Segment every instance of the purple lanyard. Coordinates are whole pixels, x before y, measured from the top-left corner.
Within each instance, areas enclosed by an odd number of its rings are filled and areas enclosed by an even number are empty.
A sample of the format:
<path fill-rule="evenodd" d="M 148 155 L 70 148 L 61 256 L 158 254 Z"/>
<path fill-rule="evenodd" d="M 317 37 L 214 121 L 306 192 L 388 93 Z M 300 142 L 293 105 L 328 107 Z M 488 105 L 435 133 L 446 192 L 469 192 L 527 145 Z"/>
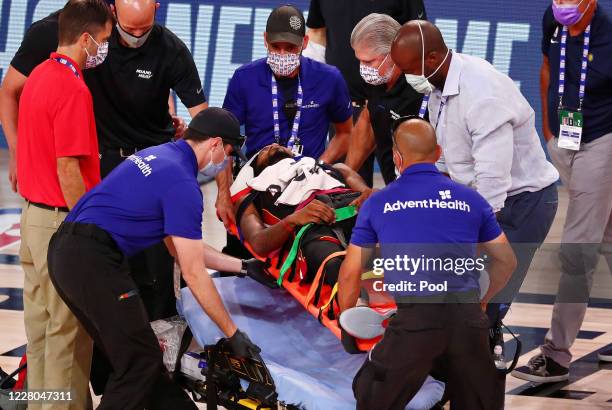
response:
<path fill-rule="evenodd" d="M 585 94 L 588 59 L 590 40 L 590 34 L 591 26 L 589 24 L 584 33 L 583 51 L 580 75 L 579 98 L 579 104 L 578 111 L 581 111 Z M 563 105 L 563 99 L 565 88 L 566 58 L 568 27 L 564 25 L 560 43 L 560 58 L 559 81 L 559 109 L 561 109 Z"/>
<path fill-rule="evenodd" d="M 74 74 L 77 78 L 80 78 L 78 71 L 72 63 L 66 59 L 61 57 L 52 57 L 51 59 L 69 68 Z"/>

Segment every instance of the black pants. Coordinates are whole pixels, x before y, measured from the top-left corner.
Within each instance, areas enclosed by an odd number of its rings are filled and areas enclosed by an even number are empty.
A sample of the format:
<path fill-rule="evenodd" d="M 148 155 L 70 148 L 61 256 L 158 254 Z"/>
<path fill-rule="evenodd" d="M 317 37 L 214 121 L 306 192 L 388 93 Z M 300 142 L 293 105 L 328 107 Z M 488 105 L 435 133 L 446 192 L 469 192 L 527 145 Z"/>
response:
<path fill-rule="evenodd" d="M 161 351 L 157 339 L 152 330 L 141 298 L 131 277 L 126 259 L 106 232 L 91 224 L 63 223 L 50 241 L 48 256 L 50 278 L 60 296 L 83 325 L 99 348 L 109 360 L 112 370 L 99 409 L 193 409 L 197 408 L 180 386 L 171 380 L 163 364 Z"/>
<path fill-rule="evenodd" d="M 412 303 L 398 306 L 398 313 L 390 322 L 382 340 L 375 346 L 370 355 L 355 377 L 353 384 L 358 410 L 402 410 L 416 394 L 436 363 L 443 361 L 446 365 L 447 391 L 451 404 L 451 409 L 470 410 L 498 410 L 502 406 L 494 391 L 497 374 L 488 345 L 488 320 L 477 303 Z"/>

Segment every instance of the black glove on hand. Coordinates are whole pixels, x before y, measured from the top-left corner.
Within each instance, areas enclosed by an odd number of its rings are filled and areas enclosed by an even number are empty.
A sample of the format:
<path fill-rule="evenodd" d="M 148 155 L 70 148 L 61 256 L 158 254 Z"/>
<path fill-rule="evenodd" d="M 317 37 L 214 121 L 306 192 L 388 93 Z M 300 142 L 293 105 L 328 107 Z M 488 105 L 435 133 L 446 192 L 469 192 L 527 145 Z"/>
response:
<path fill-rule="evenodd" d="M 255 344 L 251 341 L 247 334 L 238 329 L 237 329 L 233 336 L 228 339 L 229 345 L 232 351 L 236 356 L 241 357 L 250 357 L 261 352 L 261 349 Z"/>
<path fill-rule="evenodd" d="M 248 276 L 252 279 L 270 288 L 277 288 L 278 286 L 275 279 L 266 272 L 265 269 L 266 263 L 255 258 L 251 258 L 253 259 L 242 260 L 242 268 L 240 272 L 237 276 L 242 277 Z"/>

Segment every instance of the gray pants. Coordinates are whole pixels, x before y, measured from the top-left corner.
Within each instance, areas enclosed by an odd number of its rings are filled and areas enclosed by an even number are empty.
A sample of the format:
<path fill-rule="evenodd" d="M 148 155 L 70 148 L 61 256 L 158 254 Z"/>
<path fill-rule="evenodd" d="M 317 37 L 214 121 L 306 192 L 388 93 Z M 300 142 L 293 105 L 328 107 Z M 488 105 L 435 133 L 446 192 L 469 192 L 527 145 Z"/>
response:
<path fill-rule="evenodd" d="M 588 144 L 582 144 L 580 151 L 565 150 L 557 146 L 557 138 L 549 141 L 548 148 L 552 161 L 559 171 L 561 178 L 569 193 L 569 203 L 561 243 L 560 257 L 562 274 L 552 316 L 551 327 L 546 336 L 545 343 L 540 349 L 543 353 L 564 367 L 569 367 L 572 357 L 569 349 L 574 342 L 580 329 L 586 312 L 589 295 L 593 282 L 593 277 L 601 252 L 606 258 L 612 272 L 612 134 L 608 134 Z"/>

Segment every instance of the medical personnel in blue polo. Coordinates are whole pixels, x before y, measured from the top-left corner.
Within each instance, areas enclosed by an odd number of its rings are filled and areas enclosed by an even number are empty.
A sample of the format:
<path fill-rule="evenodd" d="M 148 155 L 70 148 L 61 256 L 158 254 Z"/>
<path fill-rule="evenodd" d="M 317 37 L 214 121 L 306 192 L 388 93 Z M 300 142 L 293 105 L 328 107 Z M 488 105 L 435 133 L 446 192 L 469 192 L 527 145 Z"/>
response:
<path fill-rule="evenodd" d="M 322 160 L 327 163 L 334 163 L 346 155 L 352 128 L 352 105 L 347 85 L 338 69 L 302 56 L 302 51 L 307 47 L 308 38 L 305 34 L 305 21 L 302 12 L 294 6 L 284 5 L 273 10 L 268 17 L 264 39 L 268 54 L 267 58 L 259 59 L 238 68 L 230 80 L 223 106 L 234 114 L 245 127 L 246 139 L 246 154 L 249 158 L 264 147 L 274 143 L 291 148 L 295 153 Z M 219 195 L 217 202 L 217 212 L 227 227 L 228 220 L 234 222 L 229 193 L 231 178 L 230 167 L 223 175 L 224 181 L 218 179 Z M 332 123 L 335 128 L 335 137 L 327 144 L 328 131 Z"/>
<path fill-rule="evenodd" d="M 248 356 L 260 350 L 236 326 L 227 312 L 206 269 L 205 258 L 210 255 L 202 240 L 203 197 L 197 181 L 198 171 L 213 176 L 225 167 L 230 153 L 239 151 L 242 140 L 239 123 L 231 113 L 221 108 L 207 108 L 193 118 L 183 139 L 143 150 L 129 157 L 77 203 L 50 241 L 48 260 L 50 277 L 59 294 L 112 364 L 112 371 L 104 392 L 99 409 L 196 409 L 195 405 L 181 388 L 170 379 L 165 369 L 159 344 L 149 324 L 144 306 L 136 285 L 130 275 L 127 257 L 163 240 L 171 253 L 179 263 L 184 279 L 203 309 L 227 336 L 237 356 Z"/>
<path fill-rule="evenodd" d="M 338 291 L 341 316 L 356 305 L 360 293 L 362 272 L 373 265 L 365 262 L 373 258 L 374 274 L 382 274 L 377 268 L 383 267 L 385 288 L 395 299 L 398 307 L 397 314 L 391 320 L 382 340 L 371 351 L 353 383 L 358 409 L 384 410 L 404 408 L 416 393 L 438 359 L 442 359 L 448 365 L 446 390 L 454 408 L 469 409 L 497 409 L 502 407 L 494 390 L 497 371 L 491 356 L 488 341 L 488 320 L 482 308 L 506 283 L 516 265 L 514 253 L 496 220 L 492 209 L 485 199 L 473 189 L 456 183 L 438 171 L 435 165 L 441 154 L 434 129 L 428 122 L 416 117 L 402 122 L 394 133 L 393 160 L 401 176 L 385 188 L 369 197 L 362 205 L 340 273 Z M 485 262 L 476 253 L 477 244 L 488 254 L 487 266 L 492 282 L 481 300 L 477 269 Z M 378 243 L 381 252 L 374 254 Z"/>

